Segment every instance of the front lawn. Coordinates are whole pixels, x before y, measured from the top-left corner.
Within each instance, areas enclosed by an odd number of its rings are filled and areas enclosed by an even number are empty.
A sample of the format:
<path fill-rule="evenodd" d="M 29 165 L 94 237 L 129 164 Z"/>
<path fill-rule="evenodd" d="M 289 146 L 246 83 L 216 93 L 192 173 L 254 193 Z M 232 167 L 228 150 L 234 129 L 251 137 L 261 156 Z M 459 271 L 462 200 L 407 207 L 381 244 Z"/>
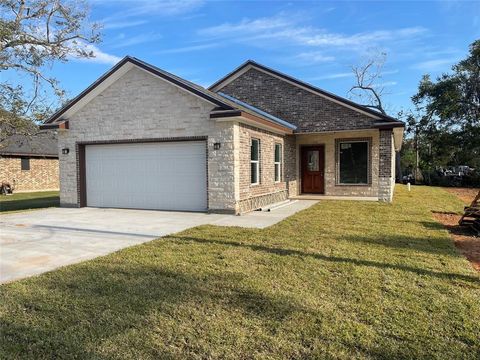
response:
<path fill-rule="evenodd" d="M 397 186 L 394 204 L 342 201 L 324 201 L 272 227 L 262 230 L 202 226 L 121 251 L 114 254 L 0 287 L 0 358 L 161 358 L 237 358 L 436 359 L 480 359 L 480 276 L 457 251 L 444 228 L 432 219 L 431 211 L 460 212 L 463 204 L 453 195 L 439 188 L 415 187 L 409 194 L 404 186 Z"/>
<path fill-rule="evenodd" d="M 0 212 L 9 212 L 23 210 L 51 207 L 59 206 L 59 191 L 44 191 L 42 192 L 14 193 L 13 195 L 0 195 Z"/>

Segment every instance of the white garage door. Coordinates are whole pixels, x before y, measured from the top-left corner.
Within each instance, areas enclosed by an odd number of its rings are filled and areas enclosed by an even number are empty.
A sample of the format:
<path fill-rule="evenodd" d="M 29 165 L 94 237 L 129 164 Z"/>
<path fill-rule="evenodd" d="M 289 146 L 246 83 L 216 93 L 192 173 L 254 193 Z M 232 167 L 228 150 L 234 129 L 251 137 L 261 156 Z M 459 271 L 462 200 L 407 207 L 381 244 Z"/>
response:
<path fill-rule="evenodd" d="M 206 169 L 206 146 L 204 141 L 194 142 L 180 142 L 94 145 L 89 145 L 85 147 L 86 184 L 87 206 L 101 207 L 178 210 L 203 211 L 207 209 Z"/>

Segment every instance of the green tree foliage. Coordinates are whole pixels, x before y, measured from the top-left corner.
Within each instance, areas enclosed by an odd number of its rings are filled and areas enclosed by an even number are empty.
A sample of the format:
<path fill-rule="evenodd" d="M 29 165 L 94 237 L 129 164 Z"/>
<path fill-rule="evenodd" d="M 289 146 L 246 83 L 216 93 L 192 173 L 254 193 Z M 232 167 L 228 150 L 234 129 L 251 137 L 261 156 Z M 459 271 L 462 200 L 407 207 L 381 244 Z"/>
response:
<path fill-rule="evenodd" d="M 31 79 L 27 83 L 14 80 L 9 82 L 3 76 L 0 85 L 0 109 L 5 110 L 0 112 L 0 140 L 19 132 L 34 128 L 29 123 L 41 122 L 51 112 L 51 108 L 59 101 L 51 103 L 52 95 L 62 102 L 64 93 L 57 80 L 45 72 L 54 62 L 65 62 L 72 58 L 90 58 L 95 56 L 92 45 L 100 40 L 99 25 L 87 22 L 88 8 L 85 2 L 78 0 L 0 0 L 0 72 L 11 71 L 17 75 L 16 79 Z"/>
<path fill-rule="evenodd" d="M 407 131 L 414 136 L 412 146 L 419 152 L 419 168 L 424 172 L 430 172 L 439 167 L 459 165 L 468 165 L 480 170 L 480 39 L 471 44 L 468 57 L 452 67 L 452 72 L 441 76 L 434 80 L 428 75 L 424 75 L 419 85 L 418 92 L 412 98 L 416 111 L 406 115 Z"/>

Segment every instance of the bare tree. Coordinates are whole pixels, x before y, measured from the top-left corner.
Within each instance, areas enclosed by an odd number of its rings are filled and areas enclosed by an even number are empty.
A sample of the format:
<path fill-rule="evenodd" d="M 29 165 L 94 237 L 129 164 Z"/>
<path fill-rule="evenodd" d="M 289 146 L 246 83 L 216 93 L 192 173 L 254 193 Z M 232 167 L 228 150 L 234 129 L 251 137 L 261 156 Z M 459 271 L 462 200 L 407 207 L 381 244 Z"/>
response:
<path fill-rule="evenodd" d="M 3 80 L 0 84 L 0 108 L 6 111 L 0 113 L 0 140 L 16 130 L 30 128 L 30 126 L 21 126 L 11 121 L 42 121 L 50 109 L 45 101 L 51 93 L 62 102 L 64 93 L 57 80 L 46 73 L 46 69 L 55 62 L 65 62 L 72 58 L 90 58 L 95 56 L 92 45 L 100 41 L 99 25 L 87 22 L 88 9 L 87 4 L 81 0 L 0 0 L 0 71 L 13 71 L 19 74 L 18 78 L 27 76 L 31 81 L 28 86 L 24 86 L 25 82 L 12 83 Z M 1 114 L 13 114 L 5 117 Z"/>
<path fill-rule="evenodd" d="M 387 116 L 382 100 L 382 96 L 385 90 L 382 84 L 382 74 L 386 59 L 386 53 L 383 52 L 367 60 L 364 64 L 357 66 L 352 66 L 352 70 L 355 76 L 356 82 L 350 89 L 349 93 L 358 98 L 359 98 L 365 107 L 376 109 L 383 114 Z"/>

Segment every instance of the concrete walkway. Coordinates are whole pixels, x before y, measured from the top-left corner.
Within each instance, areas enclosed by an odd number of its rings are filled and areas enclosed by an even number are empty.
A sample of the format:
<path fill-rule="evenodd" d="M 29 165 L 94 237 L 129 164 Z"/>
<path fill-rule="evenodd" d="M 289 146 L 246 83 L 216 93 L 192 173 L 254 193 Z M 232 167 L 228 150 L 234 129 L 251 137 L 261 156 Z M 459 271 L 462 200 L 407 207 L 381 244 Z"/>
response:
<path fill-rule="evenodd" d="M 211 224 L 221 226 L 238 226 L 252 228 L 264 228 L 272 225 L 299 211 L 309 207 L 318 201 L 304 200 L 295 202 L 270 212 L 254 212 L 241 216 L 198 213 L 117 209 L 82 208 L 78 209 L 55 208 L 19 213 L 0 215 L 0 284 L 49 271 L 56 268 L 104 255 L 132 245 L 139 244 L 166 235 L 182 231 L 188 228 L 205 224 Z"/>

